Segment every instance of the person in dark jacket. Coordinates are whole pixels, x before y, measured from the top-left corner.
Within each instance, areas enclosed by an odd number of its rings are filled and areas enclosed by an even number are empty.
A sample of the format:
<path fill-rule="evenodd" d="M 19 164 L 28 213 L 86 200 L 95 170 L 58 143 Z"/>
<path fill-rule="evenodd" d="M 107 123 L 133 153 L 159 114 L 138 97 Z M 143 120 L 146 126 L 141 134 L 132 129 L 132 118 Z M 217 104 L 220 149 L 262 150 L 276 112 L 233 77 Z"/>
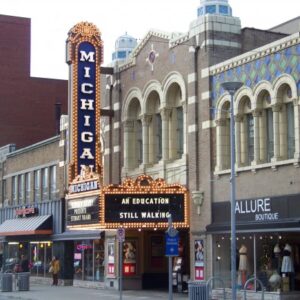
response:
<path fill-rule="evenodd" d="M 29 272 L 29 262 L 26 256 L 27 255 L 21 255 L 21 268 L 22 272 Z"/>

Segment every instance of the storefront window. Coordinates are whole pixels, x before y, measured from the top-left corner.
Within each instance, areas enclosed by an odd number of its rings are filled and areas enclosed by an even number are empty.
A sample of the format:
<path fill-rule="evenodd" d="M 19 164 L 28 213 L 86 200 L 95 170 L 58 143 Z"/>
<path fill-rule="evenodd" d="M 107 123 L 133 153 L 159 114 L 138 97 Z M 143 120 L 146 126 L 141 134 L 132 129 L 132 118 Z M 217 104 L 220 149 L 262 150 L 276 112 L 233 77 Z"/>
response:
<path fill-rule="evenodd" d="M 104 281 L 104 240 L 84 240 L 75 242 L 74 249 L 74 279 L 82 280 L 95 281 Z"/>
<path fill-rule="evenodd" d="M 48 168 L 44 168 L 43 170 L 42 168 L 42 200 L 48 200 L 49 198 L 49 193 L 48 186 L 49 182 L 48 175 Z"/>
<path fill-rule="evenodd" d="M 94 243 L 95 254 L 94 255 L 95 273 L 95 280 L 98 281 L 104 281 L 104 245 L 103 240 L 95 240 Z"/>
<path fill-rule="evenodd" d="M 4 262 L 3 271 L 22 271 L 18 268 L 21 262 L 21 256 L 24 255 L 28 258 L 31 275 L 36 276 L 43 276 L 41 277 L 50 276 L 48 270 L 52 255 L 52 242 L 48 241 L 41 242 L 9 242 L 7 249 L 7 255 Z"/>
<path fill-rule="evenodd" d="M 39 202 L 41 198 L 40 181 L 40 170 L 36 170 L 35 172 L 34 170 L 34 200 L 35 202 Z"/>
<path fill-rule="evenodd" d="M 31 173 L 26 173 L 25 176 L 25 203 L 28 204 L 30 203 L 31 189 Z"/>
<path fill-rule="evenodd" d="M 46 277 L 50 277 L 52 275 L 48 272 L 49 270 L 49 266 L 52 256 L 52 244 L 49 240 L 44 242 L 30 242 L 30 259 L 31 275 L 36 276 Z"/>
<path fill-rule="evenodd" d="M 247 280 L 256 276 L 263 284 L 267 291 L 277 291 L 280 289 L 286 292 L 296 290 L 300 290 L 300 236 L 295 233 L 257 233 L 255 234 L 237 234 L 236 264 L 237 268 L 237 278 L 236 280 L 238 288 L 242 288 Z M 230 242 L 230 235 L 214 235 L 214 275 L 223 279 L 226 287 L 230 287 L 231 275 L 230 267 L 231 263 L 229 258 L 231 257 Z M 249 288 L 253 287 L 253 281 Z"/>
<path fill-rule="evenodd" d="M 5 258 L 4 265 L 4 271 L 6 272 L 10 272 L 14 271 L 15 266 L 18 262 L 19 264 L 19 243 L 17 242 L 9 242 L 8 245 L 7 257 Z"/>

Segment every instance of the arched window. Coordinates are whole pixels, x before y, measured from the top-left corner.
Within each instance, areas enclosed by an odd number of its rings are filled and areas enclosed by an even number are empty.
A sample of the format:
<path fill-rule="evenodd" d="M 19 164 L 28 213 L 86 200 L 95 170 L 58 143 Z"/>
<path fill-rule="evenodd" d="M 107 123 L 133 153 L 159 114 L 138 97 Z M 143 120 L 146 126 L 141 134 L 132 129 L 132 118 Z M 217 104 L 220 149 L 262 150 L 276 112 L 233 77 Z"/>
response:
<path fill-rule="evenodd" d="M 235 128 L 236 140 L 236 160 L 237 166 L 246 166 L 251 165 L 251 163 L 254 159 L 254 120 L 253 115 L 251 109 L 251 102 L 249 96 L 243 96 L 239 101 L 238 110 L 237 114 L 235 118 L 235 124 L 236 130 Z"/>
<path fill-rule="evenodd" d="M 183 147 L 184 141 L 184 126 L 183 113 L 183 109 L 182 107 L 178 107 L 176 108 L 177 120 L 176 128 L 177 138 L 177 154 L 179 158 L 183 155 L 184 151 Z"/>
<path fill-rule="evenodd" d="M 246 115 L 247 129 L 247 165 L 250 165 L 251 163 L 254 159 L 254 119 L 252 114 L 248 114 Z"/>
<path fill-rule="evenodd" d="M 162 119 L 160 113 L 156 113 L 153 120 L 154 122 L 153 127 L 154 125 L 154 139 L 155 139 L 154 143 L 154 147 L 155 153 L 154 162 L 158 162 L 162 157 Z"/>
<path fill-rule="evenodd" d="M 162 120 L 160 112 L 160 101 L 158 93 L 155 91 L 151 91 L 146 101 L 146 113 L 149 117 L 149 122 L 150 120 L 149 127 L 148 141 L 149 149 L 149 163 L 152 164 L 158 163 L 158 162 L 162 157 Z"/>
<path fill-rule="evenodd" d="M 274 137 L 273 118 L 273 113 L 272 108 L 268 108 L 265 110 L 266 124 L 266 154 L 267 162 L 271 162 L 271 160 L 274 155 Z"/>
<path fill-rule="evenodd" d="M 217 152 L 216 163 L 216 171 L 220 171 L 225 170 L 230 168 L 230 163 L 231 159 L 230 154 L 230 99 L 226 100 L 220 104 L 217 108 L 216 129 Z"/>
<path fill-rule="evenodd" d="M 294 158 L 295 148 L 295 131 L 294 110 L 294 106 L 292 102 L 290 102 L 286 104 L 286 108 L 287 124 L 287 158 L 290 159 Z"/>
<path fill-rule="evenodd" d="M 167 106 L 170 112 L 170 116 L 168 120 L 169 123 L 168 128 L 169 128 L 168 141 L 167 142 L 169 151 L 167 159 L 173 160 L 181 158 L 184 151 L 184 120 L 183 109 L 181 101 L 182 99 L 182 95 L 180 87 L 177 83 L 172 83 L 169 87 L 166 96 L 166 100 Z"/>
<path fill-rule="evenodd" d="M 277 102 L 279 106 L 280 104 L 279 119 L 279 159 L 290 159 L 294 158 L 295 150 L 295 125 L 294 106 L 292 101 L 292 97 L 290 85 L 284 84 L 279 87 L 277 97 Z"/>
<path fill-rule="evenodd" d="M 257 129 L 255 138 L 257 142 L 255 149 L 256 164 L 270 162 L 274 156 L 274 121 L 273 110 L 275 111 L 276 109 L 274 105 L 271 105 L 271 98 L 270 93 L 266 90 L 261 90 L 257 96 L 256 101 L 256 117 L 255 115 L 256 120 L 254 122 Z"/>
<path fill-rule="evenodd" d="M 125 121 L 124 126 L 124 148 L 125 146 L 124 156 L 125 166 L 129 169 L 134 169 L 138 167 L 142 162 L 142 155 L 143 147 L 142 134 L 141 111 L 140 101 L 136 98 L 132 98 L 128 106 L 127 117 L 126 123 Z"/>
<path fill-rule="evenodd" d="M 136 123 L 136 149 L 137 159 L 137 163 L 140 164 L 143 162 L 143 147 L 142 126 L 142 122 L 141 120 L 137 120 Z"/>

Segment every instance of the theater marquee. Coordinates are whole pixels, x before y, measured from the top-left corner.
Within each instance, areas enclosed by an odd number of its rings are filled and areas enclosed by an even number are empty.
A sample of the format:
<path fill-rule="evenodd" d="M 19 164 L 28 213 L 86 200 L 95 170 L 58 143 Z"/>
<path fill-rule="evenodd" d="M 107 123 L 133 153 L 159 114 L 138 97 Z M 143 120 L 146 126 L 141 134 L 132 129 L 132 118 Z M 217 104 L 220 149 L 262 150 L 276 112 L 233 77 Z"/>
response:
<path fill-rule="evenodd" d="M 187 190 L 183 187 L 177 184 L 169 185 L 162 179 L 153 180 L 150 176 L 141 175 L 134 181 L 131 179 L 127 179 L 119 186 L 111 185 L 103 188 L 102 193 L 101 208 L 100 210 L 102 215 L 100 219 L 104 221 L 103 225 L 107 228 L 118 228 L 121 226 L 132 228 L 166 228 L 168 225 L 168 217 L 172 215 L 173 224 L 177 227 L 188 227 L 187 212 L 188 208 L 187 201 Z"/>

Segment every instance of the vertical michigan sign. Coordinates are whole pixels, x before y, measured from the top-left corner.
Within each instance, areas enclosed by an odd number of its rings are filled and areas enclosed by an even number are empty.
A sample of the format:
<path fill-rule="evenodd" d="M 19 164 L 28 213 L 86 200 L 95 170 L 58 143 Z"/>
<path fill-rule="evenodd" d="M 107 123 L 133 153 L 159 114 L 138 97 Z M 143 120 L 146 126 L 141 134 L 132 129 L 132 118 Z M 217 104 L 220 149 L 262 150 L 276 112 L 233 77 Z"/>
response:
<path fill-rule="evenodd" d="M 100 129 L 100 67 L 102 60 L 103 47 L 100 32 L 92 23 L 82 22 L 73 27 L 68 33 L 67 46 L 67 62 L 70 66 L 69 107 L 70 122 L 69 125 L 69 139 L 70 143 L 69 148 L 69 182 L 86 172 L 99 174 L 102 178 L 100 139 L 99 141 Z"/>

